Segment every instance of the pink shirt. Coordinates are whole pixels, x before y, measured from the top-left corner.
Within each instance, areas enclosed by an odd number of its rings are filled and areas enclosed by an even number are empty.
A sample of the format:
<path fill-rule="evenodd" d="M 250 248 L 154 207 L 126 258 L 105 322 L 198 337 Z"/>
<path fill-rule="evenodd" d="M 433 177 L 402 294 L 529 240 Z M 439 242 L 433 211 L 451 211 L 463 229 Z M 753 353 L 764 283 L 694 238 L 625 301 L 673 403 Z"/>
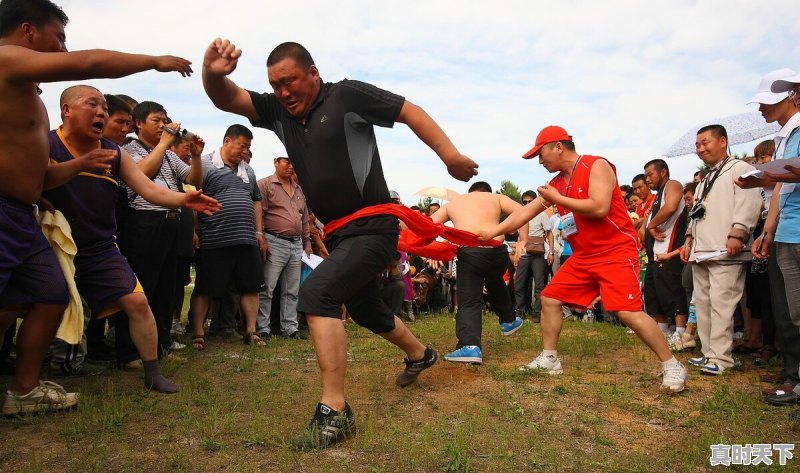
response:
<path fill-rule="evenodd" d="M 287 193 L 278 177 L 274 174 L 265 178 L 260 179 L 257 184 L 262 197 L 261 203 L 262 207 L 262 221 L 264 231 L 286 237 L 293 237 L 302 236 L 304 241 L 310 241 L 310 237 L 308 221 L 308 210 L 305 197 L 299 185 L 294 182 L 290 184 L 294 188 L 291 196 Z"/>

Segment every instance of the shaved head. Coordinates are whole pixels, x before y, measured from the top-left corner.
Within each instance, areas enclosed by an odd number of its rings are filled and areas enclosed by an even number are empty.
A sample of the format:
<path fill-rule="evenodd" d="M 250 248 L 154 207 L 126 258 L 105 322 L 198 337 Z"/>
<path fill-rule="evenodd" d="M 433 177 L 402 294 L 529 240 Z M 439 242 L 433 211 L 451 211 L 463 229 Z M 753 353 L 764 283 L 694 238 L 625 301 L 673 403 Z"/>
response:
<path fill-rule="evenodd" d="M 84 96 L 87 91 L 94 91 L 100 93 L 100 91 L 94 87 L 86 85 L 76 85 L 66 88 L 62 93 L 60 97 L 60 106 L 72 103 L 76 100 Z"/>

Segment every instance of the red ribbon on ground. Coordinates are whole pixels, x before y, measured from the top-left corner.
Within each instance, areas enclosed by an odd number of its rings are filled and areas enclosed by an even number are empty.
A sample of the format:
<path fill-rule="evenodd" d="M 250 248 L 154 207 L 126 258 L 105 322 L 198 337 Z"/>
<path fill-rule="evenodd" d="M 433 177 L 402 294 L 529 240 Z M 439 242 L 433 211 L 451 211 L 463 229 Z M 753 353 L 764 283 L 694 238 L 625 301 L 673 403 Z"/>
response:
<path fill-rule="evenodd" d="M 329 235 L 348 223 L 360 218 L 381 215 L 392 215 L 404 222 L 408 229 L 401 230 L 398 242 L 398 249 L 416 255 L 444 261 L 452 260 L 455 256 L 459 246 L 488 246 L 497 247 L 503 243 L 494 239 L 487 241 L 480 241 L 475 234 L 433 222 L 429 217 L 411 209 L 399 204 L 379 204 L 363 208 L 349 215 L 331 221 L 325 224 L 325 232 Z M 448 242 L 435 241 L 440 236 Z"/>

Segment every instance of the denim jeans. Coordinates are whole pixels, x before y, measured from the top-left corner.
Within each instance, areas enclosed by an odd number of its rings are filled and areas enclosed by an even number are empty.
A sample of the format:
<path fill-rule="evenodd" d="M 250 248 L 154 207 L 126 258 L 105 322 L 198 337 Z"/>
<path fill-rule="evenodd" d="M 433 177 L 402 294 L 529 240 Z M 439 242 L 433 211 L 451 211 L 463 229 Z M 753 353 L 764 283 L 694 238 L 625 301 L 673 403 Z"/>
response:
<path fill-rule="evenodd" d="M 272 303 L 272 296 L 279 279 L 283 274 L 283 283 L 281 293 L 281 317 L 280 322 L 282 334 L 286 336 L 290 335 L 298 330 L 297 305 L 302 262 L 303 244 L 301 240 L 294 242 L 288 241 L 269 234 L 265 234 L 266 241 L 269 249 L 269 254 L 264 267 L 264 272 L 266 289 L 259 294 L 259 309 L 256 322 L 256 330 L 260 333 L 270 333 L 270 326 L 269 328 Z"/>

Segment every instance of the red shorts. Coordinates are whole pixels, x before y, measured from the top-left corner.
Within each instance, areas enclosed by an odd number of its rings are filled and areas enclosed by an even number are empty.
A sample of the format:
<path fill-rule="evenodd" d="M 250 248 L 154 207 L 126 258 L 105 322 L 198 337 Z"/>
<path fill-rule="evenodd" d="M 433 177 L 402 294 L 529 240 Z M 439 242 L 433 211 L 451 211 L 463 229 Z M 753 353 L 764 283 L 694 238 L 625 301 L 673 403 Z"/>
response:
<path fill-rule="evenodd" d="M 593 260 L 582 260 L 572 255 L 560 268 L 549 283 L 541 292 L 542 296 L 561 301 L 567 305 L 583 308 L 587 307 L 599 293 L 601 297 L 603 308 L 608 311 L 616 312 L 621 311 L 642 311 L 642 299 L 639 281 L 639 260 L 634 258 L 622 258 L 601 261 Z"/>

